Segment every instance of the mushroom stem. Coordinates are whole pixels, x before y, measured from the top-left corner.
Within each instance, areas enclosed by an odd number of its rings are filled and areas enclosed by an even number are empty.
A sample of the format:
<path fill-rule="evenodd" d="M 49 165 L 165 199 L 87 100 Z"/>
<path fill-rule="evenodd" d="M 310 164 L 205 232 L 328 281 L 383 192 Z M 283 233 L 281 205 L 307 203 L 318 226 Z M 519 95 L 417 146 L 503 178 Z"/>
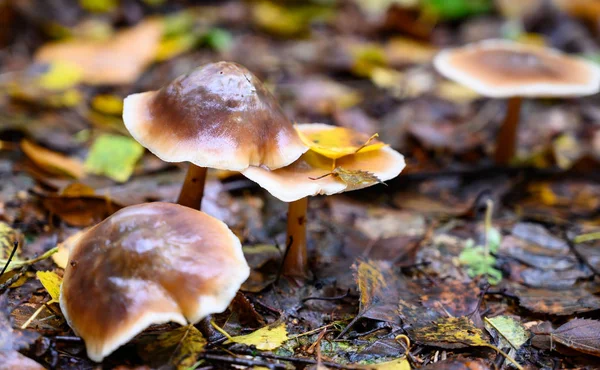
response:
<path fill-rule="evenodd" d="M 517 131 L 519 120 L 522 97 L 513 97 L 508 100 L 507 112 L 503 123 L 501 127 L 496 140 L 495 159 L 496 164 L 501 165 L 507 165 L 515 155 L 516 149 Z"/>
<path fill-rule="evenodd" d="M 207 169 L 208 168 L 196 166 L 194 163 L 190 163 L 185 180 L 178 198 L 177 203 L 197 210 L 201 210 L 201 204 L 204 192 Z"/>
<path fill-rule="evenodd" d="M 292 243 L 285 258 L 283 268 L 283 274 L 287 276 L 303 278 L 307 277 L 308 273 L 306 233 L 306 221 L 308 202 L 308 198 L 306 197 L 290 203 L 289 202 L 287 224 L 287 233 L 286 244 L 292 237 Z"/>

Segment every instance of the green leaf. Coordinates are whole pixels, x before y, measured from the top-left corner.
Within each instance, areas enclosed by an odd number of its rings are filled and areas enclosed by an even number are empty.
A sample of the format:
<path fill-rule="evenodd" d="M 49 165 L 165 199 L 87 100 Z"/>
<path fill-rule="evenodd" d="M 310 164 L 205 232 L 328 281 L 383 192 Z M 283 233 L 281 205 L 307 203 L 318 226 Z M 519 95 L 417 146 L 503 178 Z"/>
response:
<path fill-rule="evenodd" d="M 486 325 L 492 327 L 510 347 L 516 351 L 518 351 L 521 347 L 529 338 L 529 333 L 519 321 L 511 317 L 502 315 L 491 318 L 485 318 Z M 500 348 L 507 347 L 501 344 Z M 487 331 L 491 331 L 489 327 Z"/>
<path fill-rule="evenodd" d="M 425 12 L 437 18 L 444 19 L 458 19 L 489 12 L 494 8 L 491 0 L 422 0 L 422 7 Z"/>
<path fill-rule="evenodd" d="M 36 275 L 44 287 L 50 295 L 52 299 L 49 303 L 54 302 L 58 302 L 60 295 L 60 287 L 63 279 L 54 272 L 50 271 L 37 271 Z"/>
<path fill-rule="evenodd" d="M 142 156 L 144 152 L 144 148 L 134 140 L 124 136 L 104 134 L 97 138 L 92 146 L 85 163 L 85 168 L 87 172 L 99 175 L 104 175 L 116 181 L 123 182 L 127 181 L 133 172 L 136 164 Z"/>
<path fill-rule="evenodd" d="M 488 280 L 490 284 L 495 285 L 499 283 L 502 279 L 502 272 L 495 268 L 496 259 L 493 255 L 489 254 L 486 255 L 484 247 L 480 246 L 475 246 L 471 239 L 465 243 L 465 247 L 461 252 L 459 256 L 459 262 L 465 266 L 470 277 L 474 277 L 483 275 L 487 275 Z M 490 239 L 489 244 L 491 249 L 492 244 L 497 242 L 492 240 L 494 237 L 490 231 Z"/>
<path fill-rule="evenodd" d="M 232 46 L 233 42 L 233 38 L 230 32 L 226 30 L 218 28 L 213 28 L 206 33 L 202 38 L 202 42 L 212 48 L 219 51 L 223 51 L 228 49 Z"/>

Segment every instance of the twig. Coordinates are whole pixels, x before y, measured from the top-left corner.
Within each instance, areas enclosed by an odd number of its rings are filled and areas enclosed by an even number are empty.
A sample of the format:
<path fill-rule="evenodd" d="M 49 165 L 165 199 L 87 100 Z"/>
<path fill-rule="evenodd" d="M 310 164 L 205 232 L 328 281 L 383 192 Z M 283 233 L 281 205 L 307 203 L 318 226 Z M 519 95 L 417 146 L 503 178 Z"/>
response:
<path fill-rule="evenodd" d="M 348 289 L 347 292 L 342 295 L 333 297 L 307 297 L 302 299 L 302 302 L 305 302 L 311 300 L 316 300 L 331 301 L 340 300 L 345 298 L 348 297 L 349 293 L 350 293 L 350 289 Z"/>
<path fill-rule="evenodd" d="M 22 275 L 26 272 L 29 267 L 28 265 L 25 265 L 17 272 L 11 277 L 4 282 L 4 283 L 0 284 L 0 293 L 1 293 L 6 289 L 8 288 L 17 281 L 19 280 Z"/>
<path fill-rule="evenodd" d="M 258 356 L 260 357 L 277 360 L 284 361 L 301 364 L 305 364 L 309 365 L 318 363 L 318 361 L 308 358 L 295 357 L 287 356 L 280 356 L 268 353 L 261 352 Z M 343 365 L 332 362 L 322 361 L 321 362 L 322 365 L 330 368 L 345 369 L 365 369 L 365 366 L 359 366 Z M 252 355 L 256 355 L 256 353 L 249 350 L 242 350 L 243 354 Z M 240 353 L 240 350 L 235 352 Z"/>
<path fill-rule="evenodd" d="M 11 261 L 15 254 L 18 247 L 18 241 L 15 241 L 13 245 L 13 248 L 9 257 L 0 273 L 0 278 L 1 278 L 7 269 Z"/>

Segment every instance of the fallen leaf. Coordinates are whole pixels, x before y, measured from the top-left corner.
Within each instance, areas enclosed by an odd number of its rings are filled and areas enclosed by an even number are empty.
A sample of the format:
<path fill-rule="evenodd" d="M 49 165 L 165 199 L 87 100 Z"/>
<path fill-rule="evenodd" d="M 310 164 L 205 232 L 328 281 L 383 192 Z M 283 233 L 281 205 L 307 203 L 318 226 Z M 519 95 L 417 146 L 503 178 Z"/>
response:
<path fill-rule="evenodd" d="M 74 87 L 82 81 L 83 71 L 78 66 L 68 62 L 55 61 L 48 64 L 46 71 L 38 78 L 37 82 L 40 87 L 47 90 L 56 91 L 62 91 Z"/>
<path fill-rule="evenodd" d="M 139 353 L 154 365 L 153 368 L 175 368 L 179 370 L 190 369 L 197 361 L 198 354 L 202 352 L 207 342 L 198 329 L 192 325 L 188 325 L 162 333 L 157 336 L 151 336 L 151 338 L 143 338 L 139 346 Z"/>
<path fill-rule="evenodd" d="M 386 43 L 385 48 L 387 59 L 390 65 L 397 66 L 401 66 L 407 64 L 424 64 L 430 62 L 439 50 L 435 46 L 404 37 L 394 37 Z"/>
<path fill-rule="evenodd" d="M 47 303 L 55 303 L 59 301 L 60 291 L 60 286 L 62 282 L 62 278 L 54 272 L 50 271 L 37 271 L 36 275 L 44 287 L 50 295 L 52 299 Z"/>
<path fill-rule="evenodd" d="M 52 151 L 37 145 L 28 140 L 23 140 L 21 143 L 21 148 L 27 157 L 31 159 L 38 167 L 49 173 L 56 175 L 65 175 L 77 179 L 81 178 L 85 175 L 83 166 L 80 161 Z"/>
<path fill-rule="evenodd" d="M 123 98 L 119 96 L 110 94 L 100 94 L 93 97 L 91 104 L 92 108 L 99 112 L 110 115 L 121 115 L 123 111 Z"/>
<path fill-rule="evenodd" d="M 410 370 L 411 368 L 410 364 L 407 358 L 405 357 L 401 357 L 401 358 L 394 360 L 391 361 L 374 364 L 371 365 L 370 368 L 378 370 Z"/>
<path fill-rule="evenodd" d="M 346 184 L 346 191 L 353 190 L 364 188 L 375 184 L 380 183 L 384 184 L 379 178 L 372 173 L 367 171 L 357 170 L 347 170 L 341 167 L 337 167 L 330 173 L 314 179 L 316 180 L 328 176 L 332 176 L 339 179 Z"/>
<path fill-rule="evenodd" d="M 309 146 L 310 149 L 328 158 L 337 159 L 349 155 L 381 149 L 385 144 L 376 140 L 377 134 L 370 137 L 362 133 L 343 127 L 334 127 L 332 128 L 309 132 L 302 132 L 297 130 L 298 134 L 305 145 Z"/>
<path fill-rule="evenodd" d="M 144 152 L 144 148 L 134 140 L 124 136 L 104 134 L 97 138 L 91 148 L 85 163 L 85 170 L 89 173 L 100 175 L 104 175 L 118 182 L 124 182 L 128 180 L 133 172 L 136 164 L 142 156 Z"/>
<path fill-rule="evenodd" d="M 530 336 L 529 333 L 519 321 L 509 316 L 498 316 L 491 318 L 485 318 L 484 323 L 485 327 L 495 340 L 498 348 L 509 348 L 507 355 L 516 361 L 516 356 L 521 347 L 526 343 Z"/>
<path fill-rule="evenodd" d="M 489 347 L 491 346 L 482 330 L 475 326 L 471 320 L 467 317 L 447 317 L 438 319 L 430 325 L 413 329 L 411 338 L 415 341 L 424 344 L 448 349 L 459 348 L 463 348 L 473 346 L 480 346 Z"/>
<path fill-rule="evenodd" d="M 281 5 L 277 2 L 263 0 L 256 3 L 252 8 L 252 17 L 254 22 L 262 29 L 273 34 L 284 37 L 291 37 L 304 34 L 310 32 L 310 23 L 314 20 L 328 18 L 331 13 L 329 7 L 311 4 L 301 5 Z"/>
<path fill-rule="evenodd" d="M 431 17 L 435 17 L 437 19 L 458 19 L 485 13 L 487 13 L 493 10 L 493 2 L 490 0 L 423 0 L 422 3 L 423 11 Z"/>
<path fill-rule="evenodd" d="M 528 309 L 535 312 L 557 315 L 570 315 L 600 309 L 600 298 L 594 295 L 583 287 L 575 287 L 563 290 L 554 290 L 519 287 L 514 290 L 515 295 L 519 298 L 519 304 Z"/>
<path fill-rule="evenodd" d="M 15 243 L 21 245 L 23 240 L 23 236 L 18 231 L 14 229 L 4 222 L 0 222 L 0 260 L 4 260 L 8 259 L 13 250 Z M 15 256 L 18 256 L 20 248 L 15 252 Z"/>
<path fill-rule="evenodd" d="M 576 318 L 554 330 L 551 336 L 553 340 L 568 347 L 587 354 L 600 357 L 600 321 L 588 319 L 580 319 Z"/>
<path fill-rule="evenodd" d="M 58 216 L 70 225 L 81 227 L 88 226 L 99 222 L 123 207 L 121 205 L 113 201 L 108 197 L 93 195 L 95 196 L 80 196 L 58 195 L 52 194 L 42 196 L 42 203 L 45 208 L 53 214 Z"/>
<path fill-rule="evenodd" d="M 420 368 L 422 370 L 490 370 L 492 369 L 484 360 L 480 359 L 470 359 L 458 357 L 429 364 Z"/>
<path fill-rule="evenodd" d="M 397 311 L 399 288 L 398 279 L 392 270 L 390 263 L 385 261 L 370 261 L 361 261 L 354 265 L 355 273 L 355 278 L 360 294 L 359 312 L 357 318 L 363 317 L 395 323 L 398 322 L 399 317 Z"/>
<path fill-rule="evenodd" d="M 355 90 L 345 85 L 324 77 L 310 79 L 300 83 L 293 88 L 297 103 L 299 109 L 308 113 L 327 115 L 333 114 L 336 111 L 349 108 L 359 103 L 362 99 L 360 95 Z"/>
<path fill-rule="evenodd" d="M 255 347 L 259 350 L 270 351 L 278 348 L 288 340 L 287 332 L 285 322 L 264 327 L 246 335 L 234 336 L 229 338 L 226 343 L 237 343 Z"/>
<path fill-rule="evenodd" d="M 147 66 L 154 60 L 163 31 L 163 22 L 158 19 L 146 20 L 131 28 L 120 31 L 110 39 L 101 41 L 77 39 L 47 44 L 39 49 L 34 58 L 38 62 L 46 63 L 59 62 L 74 64 L 83 72 L 82 79 L 84 83 L 97 85 L 108 84 L 128 84 L 134 82 Z M 135 49 L 135 53 L 130 52 Z"/>

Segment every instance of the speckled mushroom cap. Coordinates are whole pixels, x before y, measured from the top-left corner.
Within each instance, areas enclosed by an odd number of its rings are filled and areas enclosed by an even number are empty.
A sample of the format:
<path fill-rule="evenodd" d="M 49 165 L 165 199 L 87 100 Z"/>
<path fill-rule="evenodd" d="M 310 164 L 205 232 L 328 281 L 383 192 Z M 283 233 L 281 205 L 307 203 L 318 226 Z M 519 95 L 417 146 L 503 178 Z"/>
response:
<path fill-rule="evenodd" d="M 89 358 L 98 362 L 117 348 L 151 325 L 172 321 L 180 324 L 195 323 L 210 314 L 224 311 L 241 285 L 249 275 L 249 268 L 244 258 L 239 240 L 224 223 L 200 211 L 174 204 L 157 202 L 126 207 L 84 233 L 77 241 L 72 248 L 61 288 L 60 305 L 65 318 L 74 331 L 84 339 Z"/>
<path fill-rule="evenodd" d="M 219 62 L 200 67 L 188 74 L 181 76 L 160 90 L 131 95 L 125 99 L 123 117 L 126 127 L 135 139 L 163 160 L 169 162 L 193 162 L 196 166 L 239 171 L 251 166 L 263 166 L 270 169 L 280 168 L 291 163 L 307 150 L 275 99 L 256 76 L 239 64 L 227 62 Z"/>
<path fill-rule="evenodd" d="M 485 96 L 503 98 L 516 96 L 527 97 L 563 97 L 588 95 L 597 93 L 600 88 L 600 67 L 581 58 L 573 57 L 553 49 L 496 39 L 490 39 L 453 49 L 442 50 L 434 59 L 434 65 L 441 74 L 466 86 Z"/>
<path fill-rule="evenodd" d="M 251 167 L 241 172 L 244 176 L 257 183 L 278 199 L 287 202 L 292 202 L 308 196 L 319 195 L 329 195 L 370 186 L 374 183 L 349 186 L 333 176 L 329 176 L 314 180 L 310 178 L 316 178 L 332 172 L 332 159 L 323 156 L 313 151 L 308 151 L 296 161 L 290 165 L 273 171 L 257 167 Z M 370 172 L 380 180 L 385 181 L 398 176 L 405 166 L 404 156 L 386 145 L 380 149 L 346 156 L 336 160 L 336 167 L 340 167 L 346 170 L 357 170 Z M 324 124 L 315 123 L 311 124 L 297 124 L 296 128 L 303 133 L 308 134 L 312 132 L 323 130 L 329 130 L 335 126 Z"/>

